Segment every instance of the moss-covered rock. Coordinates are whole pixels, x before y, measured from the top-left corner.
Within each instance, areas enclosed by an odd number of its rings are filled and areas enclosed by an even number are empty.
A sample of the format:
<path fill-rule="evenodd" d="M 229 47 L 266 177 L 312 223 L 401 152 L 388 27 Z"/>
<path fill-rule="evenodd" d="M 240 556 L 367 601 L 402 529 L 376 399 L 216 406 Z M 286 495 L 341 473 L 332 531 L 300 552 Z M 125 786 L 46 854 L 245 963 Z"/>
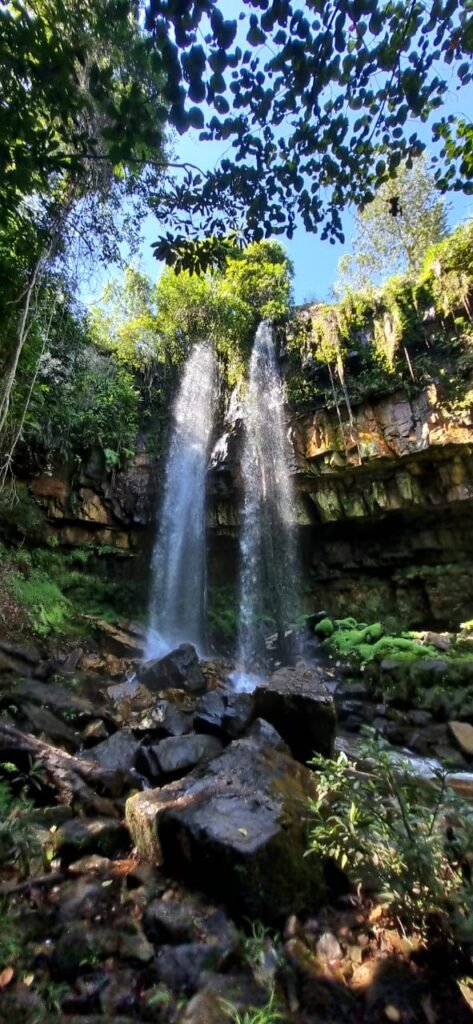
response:
<path fill-rule="evenodd" d="M 282 753 L 248 740 L 240 740 L 231 744 L 225 753 L 204 767 L 197 768 L 185 779 L 159 789 L 136 794 L 126 802 L 126 819 L 134 841 L 142 858 L 162 861 L 166 870 L 225 902 L 235 912 L 278 924 L 290 913 L 297 913 L 320 902 L 324 888 L 322 866 L 316 859 L 306 858 L 306 802 L 316 794 L 315 777 L 309 770 Z"/>

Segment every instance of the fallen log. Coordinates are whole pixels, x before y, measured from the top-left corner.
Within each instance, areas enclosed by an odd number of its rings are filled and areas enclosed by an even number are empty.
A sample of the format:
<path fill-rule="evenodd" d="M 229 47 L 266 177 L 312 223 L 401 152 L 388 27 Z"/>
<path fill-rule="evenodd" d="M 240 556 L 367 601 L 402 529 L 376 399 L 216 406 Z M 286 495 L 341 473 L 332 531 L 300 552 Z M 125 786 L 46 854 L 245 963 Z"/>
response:
<path fill-rule="evenodd" d="M 135 779 L 127 772 L 104 769 L 92 761 L 76 757 L 16 728 L 12 724 L 0 722 L 0 751 L 3 757 L 15 762 L 15 755 L 24 754 L 32 756 L 35 760 L 35 766 L 45 778 L 45 783 L 55 790 L 58 802 L 70 806 L 79 804 L 84 810 L 115 817 L 120 817 L 121 813 L 119 798 L 135 786 Z"/>

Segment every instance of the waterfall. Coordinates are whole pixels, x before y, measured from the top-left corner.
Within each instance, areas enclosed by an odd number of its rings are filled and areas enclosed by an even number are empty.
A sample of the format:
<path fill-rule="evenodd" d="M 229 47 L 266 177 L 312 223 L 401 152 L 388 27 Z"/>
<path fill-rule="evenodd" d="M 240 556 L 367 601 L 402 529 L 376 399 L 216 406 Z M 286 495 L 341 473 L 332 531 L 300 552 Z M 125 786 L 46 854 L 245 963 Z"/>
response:
<path fill-rule="evenodd" d="M 216 362 L 212 348 L 206 344 L 198 344 L 193 348 L 186 364 L 173 410 L 173 425 L 165 475 L 164 491 L 160 514 L 159 528 L 152 559 L 152 587 L 149 629 L 146 656 L 158 658 L 183 641 L 191 642 L 201 652 L 205 645 L 206 578 L 205 525 L 205 496 L 208 455 L 212 429 L 216 383 Z"/>
<path fill-rule="evenodd" d="M 276 624 L 279 654 L 284 661 L 287 657 L 286 631 L 288 626 L 297 616 L 297 588 L 294 490 L 289 469 L 289 454 L 284 415 L 284 390 L 277 368 L 272 328 L 269 322 L 263 322 L 257 330 L 251 358 L 249 386 L 244 405 L 245 435 L 241 465 L 244 490 L 243 518 L 241 539 L 240 644 L 239 660 L 243 671 L 234 675 L 234 684 L 244 689 L 248 671 L 262 653 L 264 622 L 269 620 Z"/>

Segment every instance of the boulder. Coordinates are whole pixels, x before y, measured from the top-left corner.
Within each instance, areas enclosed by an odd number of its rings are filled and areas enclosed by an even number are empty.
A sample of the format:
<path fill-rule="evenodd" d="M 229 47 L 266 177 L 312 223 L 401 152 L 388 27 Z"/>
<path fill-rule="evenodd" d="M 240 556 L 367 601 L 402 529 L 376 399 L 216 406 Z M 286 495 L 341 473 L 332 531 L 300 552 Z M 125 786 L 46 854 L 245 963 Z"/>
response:
<path fill-rule="evenodd" d="M 128 771 L 134 767 L 137 755 L 141 745 L 135 738 L 130 729 L 122 729 L 115 733 L 107 739 L 93 747 L 83 752 L 81 756 L 86 759 L 96 761 L 102 768 L 112 771 Z"/>
<path fill-rule="evenodd" d="M 215 737 L 203 735 L 191 734 L 186 736 L 170 737 L 164 739 L 154 747 L 158 763 L 163 774 L 171 775 L 182 774 L 199 763 L 210 760 L 222 752 L 224 745 Z"/>
<path fill-rule="evenodd" d="M 212 946 L 218 946 L 229 952 L 234 952 L 240 944 L 240 937 L 236 927 L 223 911 L 192 896 L 181 901 L 175 900 L 154 899 L 145 908 L 142 921 L 144 931 L 148 939 L 155 944 L 166 943 L 188 944 L 198 942 L 204 942 Z"/>
<path fill-rule="evenodd" d="M 105 856 L 114 855 L 126 842 L 126 832 L 122 824 L 117 819 L 106 818 L 87 819 L 83 818 L 74 818 L 61 825 L 52 836 L 52 844 L 55 854 L 59 853 L 67 859 L 77 858 L 78 852 L 82 854 L 95 852 Z"/>
<path fill-rule="evenodd" d="M 22 714 L 23 718 L 22 727 L 27 731 L 37 735 L 43 735 L 50 743 L 63 745 L 69 750 L 75 751 L 79 748 L 81 741 L 80 734 L 76 732 L 46 708 L 36 705 L 22 705 Z"/>
<path fill-rule="evenodd" d="M 324 889 L 322 866 L 315 858 L 305 858 L 307 802 L 316 796 L 316 779 L 310 771 L 282 753 L 248 739 L 236 741 L 221 755 L 204 766 L 199 766 L 184 779 L 157 790 L 141 792 L 129 798 L 126 805 L 127 823 L 139 853 L 145 860 L 161 860 L 169 873 L 187 880 L 228 905 L 238 914 L 261 918 L 270 922 L 280 922 L 290 913 L 296 913 L 320 901 Z"/>
<path fill-rule="evenodd" d="M 286 754 L 290 754 L 289 748 L 275 728 L 268 722 L 261 718 L 256 718 L 248 730 L 247 735 L 250 738 L 258 745 L 262 747 L 269 746 Z"/>
<path fill-rule="evenodd" d="M 22 679 L 9 685 L 7 691 L 2 688 L 1 695 L 2 701 L 6 700 L 10 703 L 21 704 L 26 703 L 48 708 L 55 714 L 66 712 L 72 717 L 73 712 L 78 719 L 82 715 L 89 718 L 95 718 L 98 710 L 87 698 L 79 696 L 69 688 L 51 683 L 45 683 L 32 679 Z"/>
<path fill-rule="evenodd" d="M 136 712 L 130 716 L 130 724 L 136 735 L 147 734 L 157 738 L 163 738 L 168 736 L 177 737 L 191 732 L 193 725 L 193 712 L 184 710 L 172 702 L 164 699 L 157 701 L 153 694 L 154 706 L 148 709 L 142 714 Z"/>
<path fill-rule="evenodd" d="M 462 753 L 469 757 L 473 757 L 473 726 L 469 723 L 458 721 L 450 721 L 448 724 L 448 728 L 454 742 L 458 746 Z"/>
<path fill-rule="evenodd" d="M 219 688 L 202 696 L 197 703 L 194 719 L 194 724 L 197 731 L 234 739 L 242 735 L 254 717 L 255 702 L 252 694 L 244 693 L 237 693 L 227 689 Z"/>
<path fill-rule="evenodd" d="M 164 691 L 169 688 L 175 688 L 184 690 L 190 693 L 203 693 L 206 689 L 206 680 L 199 663 L 198 657 L 194 647 L 190 644 L 185 643 L 162 658 L 154 659 L 144 663 L 139 671 L 139 679 L 148 689 L 154 692 Z"/>
<path fill-rule="evenodd" d="M 268 682 L 257 688 L 254 695 L 256 715 L 263 718 L 274 726 L 288 745 L 294 757 L 305 764 L 316 753 L 331 757 L 335 736 L 336 719 L 334 701 L 318 674 L 301 661 L 296 666 L 283 668 L 274 673 Z"/>

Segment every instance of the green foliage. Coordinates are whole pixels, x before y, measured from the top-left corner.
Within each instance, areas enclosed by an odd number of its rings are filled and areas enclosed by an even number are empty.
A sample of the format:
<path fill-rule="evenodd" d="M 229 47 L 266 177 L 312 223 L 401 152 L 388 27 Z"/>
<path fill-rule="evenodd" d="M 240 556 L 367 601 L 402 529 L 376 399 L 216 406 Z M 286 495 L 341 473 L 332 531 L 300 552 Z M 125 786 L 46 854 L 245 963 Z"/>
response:
<path fill-rule="evenodd" d="M 30 815 L 32 808 L 32 803 L 23 797 L 14 797 L 7 782 L 0 780 L 0 867 L 15 865 L 23 876 L 27 875 L 31 859 L 40 853 L 40 848 L 36 833 L 30 821 Z"/>
<path fill-rule="evenodd" d="M 393 909 L 405 923 L 426 928 L 433 917 L 439 916 L 445 929 L 459 934 L 467 921 L 471 902 L 471 885 L 461 869 L 473 839 L 473 815 L 471 807 L 454 795 L 447 785 L 448 772 L 439 772 L 435 784 L 420 786 L 418 777 L 407 764 L 394 758 L 381 739 L 371 736 L 360 749 L 360 765 L 356 768 L 343 753 L 333 762 L 318 755 L 310 762 L 318 774 L 318 798 L 309 805 L 312 817 L 309 852 L 325 857 L 332 857 L 355 884 L 372 883 L 392 905 Z"/>
<path fill-rule="evenodd" d="M 384 635 L 384 628 L 380 622 L 367 625 L 357 622 L 352 618 L 336 620 L 324 620 L 315 627 L 315 631 L 324 636 L 323 646 L 330 651 L 339 656 L 348 657 L 354 661 L 364 663 L 390 657 L 394 657 L 399 660 L 412 660 L 423 658 L 435 657 L 437 653 L 436 649 L 429 645 L 417 643 L 411 634 L 400 636 Z M 330 633 L 329 622 L 333 628 Z"/>
<path fill-rule="evenodd" d="M 227 641 L 236 639 L 238 632 L 238 605 L 235 592 L 228 585 L 222 586 L 211 585 L 208 591 L 208 625 L 210 636 L 217 642 L 222 640 Z"/>
<path fill-rule="evenodd" d="M 373 285 L 391 275 L 404 273 L 417 274 L 421 268 L 428 248 L 442 239 L 446 233 L 446 216 L 444 202 L 440 197 L 424 157 L 415 159 L 411 168 L 404 166 L 398 168 L 394 177 L 379 188 L 374 199 L 361 209 L 357 215 L 355 223 L 355 233 L 351 243 L 351 252 L 342 257 L 339 267 L 343 285 L 361 290 Z"/>
<path fill-rule="evenodd" d="M 393 276 L 381 287 L 362 292 L 347 291 L 338 305 L 316 304 L 306 309 L 289 340 L 290 365 L 288 380 L 288 396 L 296 409 L 313 405 L 316 398 L 322 397 L 329 406 L 352 403 L 362 400 L 373 393 L 388 393 L 401 389 L 408 393 L 431 382 L 433 375 L 440 381 L 446 403 L 459 412 L 468 407 L 470 390 L 469 375 L 473 368 L 473 310 L 471 297 L 473 289 L 473 220 L 456 228 L 449 236 L 425 251 L 422 265 L 416 277 Z M 355 369 L 347 359 L 348 353 L 357 357 Z"/>
<path fill-rule="evenodd" d="M 205 340 L 213 342 L 219 355 L 224 376 L 230 386 L 241 380 L 257 326 L 261 319 L 270 318 L 278 325 L 287 320 L 291 304 L 291 283 L 292 267 L 281 245 L 274 241 L 250 245 L 242 251 L 236 246 L 229 246 L 224 264 L 218 272 L 200 277 L 186 270 L 178 275 L 171 270 L 165 270 L 154 288 L 148 278 L 129 267 L 122 282 L 113 281 L 106 288 L 100 304 L 92 312 L 94 337 L 104 348 L 111 349 L 119 363 L 141 371 L 143 391 L 147 387 L 161 389 L 163 401 L 168 401 L 175 381 L 175 368 L 180 366 L 193 343 Z"/>
<path fill-rule="evenodd" d="M 140 583 L 128 578 L 122 581 L 119 572 L 115 579 L 106 559 L 119 558 L 115 549 L 102 551 L 98 549 L 74 549 L 69 552 L 38 547 L 30 552 L 0 545 L 0 566 L 4 593 L 12 598 L 25 618 L 30 630 L 38 635 L 61 634 L 79 635 L 84 628 L 80 617 L 85 614 L 97 616 L 111 622 L 131 613 L 138 618 L 143 599 L 143 589 Z"/>
<path fill-rule="evenodd" d="M 272 992 L 268 1001 L 263 1007 L 253 1008 L 240 1012 L 229 1007 L 232 1024 L 278 1024 L 285 1019 L 277 1004 L 274 992 Z"/>
<path fill-rule="evenodd" d="M 471 82 L 472 28 L 467 5 L 457 0 L 447 4 L 407 5 L 401 0 L 364 0 L 303 3 L 285 0 L 269 6 L 245 0 L 240 15 L 245 47 L 234 46 L 238 22 L 225 19 L 216 2 L 196 1 L 188 18 L 172 6 L 164 16 L 160 0 L 150 0 L 149 25 L 159 18 L 160 31 L 155 33 L 156 47 L 161 56 L 166 31 L 175 32 L 179 45 L 172 49 L 172 62 L 164 60 L 172 103 L 169 120 L 182 132 L 192 125 L 203 129 L 200 138 L 225 141 L 228 151 L 213 170 L 204 174 L 197 168 L 187 168 L 172 188 L 157 199 L 156 214 L 174 227 L 173 217 L 179 212 L 179 246 L 176 251 L 172 231 L 159 240 L 159 257 L 182 258 L 182 243 L 205 234 L 221 246 L 230 225 L 239 224 L 246 239 L 258 240 L 276 232 L 292 236 L 299 218 L 307 232 L 316 232 L 322 225 L 322 238 L 344 240 L 340 212 L 348 203 L 358 207 L 371 201 L 377 189 L 424 150 L 426 133 L 436 144 L 435 178 L 440 189 L 456 188 L 471 192 L 473 132 L 467 117 L 438 114 L 453 79 L 460 90 Z M 205 109 L 193 106 L 205 99 L 211 108 L 206 123 Z M 438 67 L 447 64 L 450 73 L 438 74 Z M 201 45 L 201 27 L 205 27 L 205 48 Z"/>
<path fill-rule="evenodd" d="M 166 111 L 160 103 L 162 77 L 148 41 L 139 29 L 136 5 L 126 0 L 118 6 L 112 1 L 85 0 L 80 7 L 68 0 L 61 4 L 60 11 L 52 0 L 42 0 L 41 5 L 24 0 L 9 0 L 0 10 L 0 67 L 2 71 L 3 102 L 0 113 L 0 136 L 2 140 L 2 213 L 0 226 L 19 213 L 26 219 L 28 214 L 22 203 L 24 197 L 49 196 L 67 181 L 77 191 L 100 187 L 112 173 L 120 180 L 127 166 L 136 180 L 134 163 L 159 154 Z"/>

